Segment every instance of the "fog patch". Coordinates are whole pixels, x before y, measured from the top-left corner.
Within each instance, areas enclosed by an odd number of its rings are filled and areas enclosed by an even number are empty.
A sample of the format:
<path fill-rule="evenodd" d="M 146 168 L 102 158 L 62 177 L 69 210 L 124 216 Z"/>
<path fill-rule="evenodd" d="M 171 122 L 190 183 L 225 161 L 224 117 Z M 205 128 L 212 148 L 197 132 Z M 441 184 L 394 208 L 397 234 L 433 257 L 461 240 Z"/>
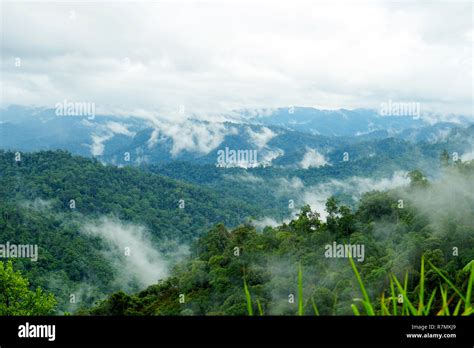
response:
<path fill-rule="evenodd" d="M 129 130 L 124 124 L 116 122 L 111 121 L 107 123 L 106 126 L 113 134 L 117 134 L 124 135 L 130 137 L 136 136 L 135 135 L 136 133 Z"/>
<path fill-rule="evenodd" d="M 101 252 L 116 271 L 116 277 L 115 282 L 125 289 L 132 288 L 136 285 L 142 288 L 156 283 L 167 276 L 170 266 L 170 259 L 154 248 L 152 239 L 145 227 L 130 223 L 125 223 L 117 219 L 104 217 L 97 221 L 87 223 L 82 227 L 81 232 L 89 236 L 98 237 L 104 242 L 104 248 Z"/>
<path fill-rule="evenodd" d="M 294 192 L 295 190 L 299 190 L 304 189 L 305 186 L 302 180 L 298 177 L 291 177 L 290 179 L 282 178 L 280 178 L 276 180 L 277 188 L 277 192 L 281 194 L 285 194 Z"/>
<path fill-rule="evenodd" d="M 203 154 L 207 154 L 218 147 L 223 141 L 226 135 L 231 134 L 235 134 L 236 131 L 234 127 L 226 127 L 225 124 L 212 122 L 200 122 L 190 119 L 186 119 L 181 122 L 162 120 L 154 120 L 154 129 L 148 141 L 148 147 L 151 148 L 161 139 L 172 139 L 172 145 L 170 153 L 174 158 L 184 151 L 194 152 Z"/>
<path fill-rule="evenodd" d="M 312 210 L 318 212 L 322 220 L 325 221 L 327 214 L 325 207 L 327 199 L 338 194 L 345 194 L 351 196 L 354 202 L 360 199 L 361 195 L 366 192 L 375 191 L 383 191 L 408 185 L 410 181 L 406 171 L 395 171 L 391 177 L 377 179 L 360 177 L 352 177 L 345 180 L 330 180 L 320 184 L 311 186 L 306 186 L 300 178 L 294 177 L 290 179 L 282 178 L 276 180 L 276 187 L 275 194 L 278 196 L 285 196 L 294 201 L 296 208 L 308 204 L 310 205 Z"/>
<path fill-rule="evenodd" d="M 460 156 L 462 157 L 460 157 L 462 161 L 469 161 L 474 160 L 474 150 L 473 150 L 469 152 L 465 152 L 465 153 Z"/>
<path fill-rule="evenodd" d="M 133 137 L 136 133 L 129 130 L 125 124 L 113 121 L 110 121 L 105 124 L 95 124 L 88 121 L 82 121 L 82 124 L 86 126 L 95 127 L 95 133 L 91 135 L 92 144 L 90 146 L 92 156 L 102 156 L 104 152 L 105 148 L 104 143 L 112 138 L 117 134 L 120 135 L 124 135 L 129 137 Z"/>
<path fill-rule="evenodd" d="M 91 154 L 94 156 L 101 156 L 103 153 L 105 149 L 105 145 L 104 144 L 105 142 L 113 137 L 113 134 L 102 135 L 92 134 L 91 136 L 92 140 L 91 149 Z"/>
<path fill-rule="evenodd" d="M 441 231 L 459 231 L 464 228 L 471 231 L 474 229 L 474 222 L 473 218 L 474 214 L 474 177 L 472 174 L 468 176 L 459 173 L 453 169 L 447 169 L 437 182 L 433 183 L 426 189 L 411 190 L 406 192 L 406 197 L 408 204 L 412 204 L 420 213 L 429 218 L 431 228 L 437 235 Z M 455 227 L 451 228 L 446 225 L 450 221 L 456 222 Z"/>
<path fill-rule="evenodd" d="M 275 219 L 271 217 L 263 217 L 263 218 L 252 220 L 251 223 L 258 231 L 262 231 L 265 227 L 270 227 L 274 228 L 283 224 L 284 223 L 288 223 L 292 220 L 289 218 L 282 221 L 278 221 Z M 293 217 L 291 218 L 296 218 L 296 213 Z"/>
<path fill-rule="evenodd" d="M 39 211 L 48 210 L 52 208 L 53 202 L 52 200 L 45 200 L 40 198 L 36 198 L 33 200 L 27 201 L 27 200 L 20 202 L 19 205 L 24 208 L 32 210 Z"/>
<path fill-rule="evenodd" d="M 231 180 L 243 182 L 248 183 L 262 183 L 266 181 L 263 178 L 253 175 L 247 172 L 243 172 L 243 173 L 239 175 L 235 175 L 225 174 L 222 176 L 227 180 Z"/>
<path fill-rule="evenodd" d="M 259 164 L 263 166 L 270 166 L 272 165 L 272 161 L 284 155 L 284 150 L 280 149 L 273 149 L 275 150 L 270 150 L 263 152 L 262 157 Z"/>
<path fill-rule="evenodd" d="M 312 168 L 316 168 L 327 165 L 330 163 L 325 159 L 325 156 L 314 149 L 308 148 L 301 162 L 300 163 L 300 167 L 304 169 Z"/>
<path fill-rule="evenodd" d="M 278 135 L 275 133 L 270 129 L 266 127 L 262 127 L 259 132 L 254 132 L 251 128 L 247 128 L 247 132 L 249 135 L 254 144 L 260 149 L 266 147 L 267 143 L 273 138 Z"/>

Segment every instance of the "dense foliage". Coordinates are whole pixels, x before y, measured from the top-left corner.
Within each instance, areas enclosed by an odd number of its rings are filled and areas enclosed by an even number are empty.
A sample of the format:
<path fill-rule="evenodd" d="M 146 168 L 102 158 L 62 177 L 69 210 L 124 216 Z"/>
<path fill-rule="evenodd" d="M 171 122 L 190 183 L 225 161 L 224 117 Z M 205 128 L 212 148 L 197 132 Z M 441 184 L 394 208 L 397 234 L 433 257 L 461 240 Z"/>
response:
<path fill-rule="evenodd" d="M 39 248 L 39 262 L 15 258 L 15 267 L 23 272 L 32 284 L 54 291 L 62 309 L 71 307 L 69 302 L 70 294 L 81 292 L 82 304 L 89 304 L 106 294 L 121 288 L 119 284 L 111 285 L 115 270 L 104 258 L 102 251 L 106 247 L 100 239 L 81 233 L 81 226 L 88 221 L 94 221 L 104 216 L 110 216 L 121 221 L 133 222 L 145 226 L 150 233 L 154 247 L 163 252 L 173 251 L 177 244 L 190 242 L 216 223 L 222 222 L 232 226 L 258 211 L 255 203 L 239 200 L 231 196 L 224 197 L 209 190 L 130 167 L 121 168 L 103 164 L 95 160 L 75 156 L 63 151 L 51 151 L 22 154 L 19 161 L 15 161 L 15 153 L 0 151 L 0 243 L 36 244 Z M 180 200 L 184 201 L 184 208 L 180 210 Z"/>
<path fill-rule="evenodd" d="M 15 161 L 15 153 L 1 151 L 0 156 L 0 241 L 39 245 L 39 257 L 37 263 L 26 259 L 12 259 L 13 267 L 30 281 L 32 289 L 40 287 L 54 294 L 58 303 L 58 313 L 72 311 L 81 314 L 120 315 L 241 315 L 248 313 L 245 288 L 265 314 L 311 314 L 316 303 L 320 314 L 331 315 L 352 314 L 351 304 L 362 295 L 347 257 L 327 257 L 327 246 L 348 244 L 364 246 L 365 253 L 361 259 L 354 258 L 370 296 L 388 295 L 391 272 L 402 280 L 408 271 L 408 296 L 415 296 L 420 276 L 420 262 L 423 254 L 426 262 L 440 268 L 461 289 L 465 289 L 468 276 L 465 266 L 474 259 L 474 194 L 473 189 L 474 167 L 473 163 L 453 162 L 447 153 L 441 153 L 442 176 L 430 182 L 420 170 L 412 170 L 408 176 L 411 182 L 408 187 L 366 193 L 355 205 L 347 204 L 344 197 L 331 197 L 326 203 L 327 217 L 323 218 L 308 206 L 291 208 L 296 218 L 277 227 L 256 228 L 248 217 L 281 216 L 288 211 L 287 196 L 276 198 L 270 190 L 283 173 L 298 176 L 297 169 L 258 169 L 247 171 L 237 168 L 223 172 L 213 166 L 195 166 L 177 162 L 166 166 L 145 168 L 117 167 L 58 151 L 21 154 L 21 161 Z M 97 221 L 104 216 L 145 226 L 151 235 L 150 246 L 165 253 L 174 251 L 180 242 L 191 243 L 190 255 L 175 264 L 168 277 L 136 294 L 117 281 L 117 266 L 103 255 L 108 246 L 99 237 L 82 233 L 84 223 Z M 348 175 L 342 166 L 310 170 L 320 180 L 326 176 L 343 178 Z M 433 291 L 439 284 L 441 276 L 429 268 L 426 274 L 426 288 Z M 53 307 L 53 299 L 39 294 L 37 299 L 50 312 Z M 188 183 L 165 177 L 172 173 L 181 173 L 179 179 L 193 182 Z M 298 291 L 298 270 L 301 270 L 304 286 Z M 80 303 L 70 303 L 71 294 L 75 294 Z M 185 209 L 178 207 L 181 199 L 185 201 Z M 297 297 L 305 298 L 298 308 Z M 113 292 L 105 301 L 97 301 Z M 362 172 L 364 165 L 355 163 Z M 434 303 L 434 309 L 442 304 Z"/>
<path fill-rule="evenodd" d="M 33 291 L 29 289 L 29 282 L 17 271 L 13 270 L 12 262 L 10 261 L 5 264 L 0 261 L 0 315 L 17 315 L 21 316 L 32 315 L 47 315 L 52 313 L 56 305 L 56 301 L 52 294 L 46 294 L 39 288 Z"/>
<path fill-rule="evenodd" d="M 474 164 L 457 162 L 454 166 L 447 167 L 439 181 L 430 184 L 420 171 L 410 172 L 411 184 L 406 188 L 382 192 L 371 192 L 364 195 L 356 210 L 340 204 L 333 198 L 329 199 L 326 206 L 328 216 L 325 222 L 307 206 L 302 209 L 297 219 L 276 228 L 266 227 L 262 233 L 249 225 L 241 226 L 231 231 L 218 224 L 196 243 L 188 260 L 176 266 L 171 277 L 135 295 L 118 292 L 89 312 L 94 314 L 109 315 L 245 315 L 248 311 L 244 288 L 258 301 L 263 313 L 295 315 L 298 311 L 297 300 L 291 301 L 298 293 L 298 264 L 302 268 L 304 281 L 302 313 L 313 314 L 313 299 L 322 315 L 352 314 L 351 304 L 361 296 L 358 284 L 347 258 L 331 258 L 326 255 L 326 245 L 339 244 L 365 245 L 365 259 L 361 262 L 355 261 L 371 298 L 385 294 L 385 298 L 390 298 L 390 273 L 403 280 L 407 273 L 407 294 L 416 304 L 422 256 L 426 262 L 438 268 L 454 282 L 454 286 L 466 290 L 469 276 L 469 265 L 474 258 L 474 188 L 472 184 L 474 176 Z M 423 284 L 430 293 L 445 281 L 432 268 L 423 275 Z M 443 305 L 437 297 L 432 305 L 434 315 Z M 452 289 L 441 288 L 448 292 Z"/>

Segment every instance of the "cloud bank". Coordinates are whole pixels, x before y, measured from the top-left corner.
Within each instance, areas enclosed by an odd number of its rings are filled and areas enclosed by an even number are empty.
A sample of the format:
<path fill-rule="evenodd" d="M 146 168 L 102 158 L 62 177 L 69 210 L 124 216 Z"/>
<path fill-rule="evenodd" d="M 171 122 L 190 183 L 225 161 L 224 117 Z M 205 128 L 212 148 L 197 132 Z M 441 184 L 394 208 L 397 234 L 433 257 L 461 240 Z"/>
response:
<path fill-rule="evenodd" d="M 306 169 L 313 167 L 317 168 L 323 166 L 324 166 L 329 164 L 327 160 L 325 159 L 324 155 L 320 154 L 317 150 L 309 148 L 305 154 L 301 162 L 300 163 L 301 168 Z"/>
<path fill-rule="evenodd" d="M 117 272 L 115 281 L 123 289 L 132 288 L 136 286 L 143 288 L 156 283 L 167 276 L 171 261 L 153 247 L 154 244 L 151 237 L 143 226 L 130 223 L 124 223 L 119 220 L 104 217 L 99 220 L 86 223 L 82 228 L 81 232 L 89 236 L 98 237 L 103 241 L 105 248 L 102 252 L 104 256 L 110 263 Z"/>
<path fill-rule="evenodd" d="M 95 102 L 98 113 L 169 114 L 184 106 L 187 113 L 207 116 L 244 108 L 271 108 L 294 105 L 334 108 L 378 107 L 387 100 L 420 102 L 423 111 L 452 112 L 472 114 L 472 3 L 467 1 L 448 2 L 406 1 L 398 2 L 348 1 L 243 1 L 239 0 L 209 1 L 184 1 L 108 2 L 57 2 L 7 1 L 2 4 L 2 82 L 4 86 L 1 104 L 51 106 L 62 100 Z M 24 30 L 17 29 L 20 22 L 25 24 Z"/>

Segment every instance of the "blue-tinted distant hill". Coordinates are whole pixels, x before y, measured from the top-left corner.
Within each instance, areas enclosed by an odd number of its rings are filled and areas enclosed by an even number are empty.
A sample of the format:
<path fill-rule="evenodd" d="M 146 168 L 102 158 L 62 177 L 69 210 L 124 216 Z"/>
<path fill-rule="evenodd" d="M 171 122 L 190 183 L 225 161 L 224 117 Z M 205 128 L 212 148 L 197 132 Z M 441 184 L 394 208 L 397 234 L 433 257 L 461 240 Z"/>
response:
<path fill-rule="evenodd" d="M 376 110 L 366 109 L 358 109 L 350 110 L 346 109 L 332 110 L 323 110 L 307 107 L 293 107 L 289 108 L 280 108 L 273 110 L 241 110 L 240 113 L 249 121 L 264 125 L 273 125 L 283 127 L 287 129 L 314 134 L 319 134 L 329 136 L 356 136 L 363 135 L 375 132 L 381 132 L 382 134 L 393 135 L 400 133 L 406 130 L 412 130 L 430 126 L 431 125 L 422 118 L 409 116 L 381 116 Z M 456 116 L 456 123 L 445 123 L 445 126 L 450 125 L 452 127 L 469 124 L 472 120 L 463 116 Z"/>
<path fill-rule="evenodd" d="M 353 159 L 383 155 L 393 157 L 395 151 L 399 155 L 411 152 L 413 160 L 418 160 L 418 147 L 409 144 L 427 143 L 438 151 L 440 146 L 460 154 L 471 151 L 473 142 L 472 129 L 465 118 L 458 117 L 461 123 L 442 122 L 433 124 L 412 117 L 396 116 L 380 116 L 375 111 L 363 109 L 351 110 L 320 110 L 312 108 L 295 107 L 293 114 L 286 108 L 258 113 L 247 110 L 242 111 L 242 123 L 228 122 L 218 123 L 190 119 L 183 123 L 154 123 L 141 118 L 97 115 L 93 120 L 87 117 L 56 116 L 54 109 L 13 106 L 1 111 L 0 136 L 0 148 L 9 150 L 30 151 L 63 149 L 77 155 L 94 157 L 104 162 L 122 165 L 162 164 L 183 161 L 195 164 L 216 164 L 219 150 L 227 148 L 237 150 L 257 150 L 259 163 L 266 166 L 301 167 L 317 167 L 327 163 L 334 164 L 340 161 L 344 152 L 348 152 Z"/>

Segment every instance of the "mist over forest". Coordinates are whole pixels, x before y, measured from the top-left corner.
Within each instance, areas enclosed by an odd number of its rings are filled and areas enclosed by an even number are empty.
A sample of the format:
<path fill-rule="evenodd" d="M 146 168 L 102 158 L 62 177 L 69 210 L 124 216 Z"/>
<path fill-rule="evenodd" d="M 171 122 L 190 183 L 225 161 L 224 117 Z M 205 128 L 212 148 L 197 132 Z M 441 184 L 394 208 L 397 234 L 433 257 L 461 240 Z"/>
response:
<path fill-rule="evenodd" d="M 295 2 L 240 4 L 233 0 L 220 3 L 195 1 L 98 4 L 2 2 L 2 47 L 0 115 L 0 316 L 242 316 L 253 315 L 306 316 L 473 315 L 472 288 L 474 281 L 474 122 L 472 103 L 472 4 L 465 2 L 365 3 Z"/>

